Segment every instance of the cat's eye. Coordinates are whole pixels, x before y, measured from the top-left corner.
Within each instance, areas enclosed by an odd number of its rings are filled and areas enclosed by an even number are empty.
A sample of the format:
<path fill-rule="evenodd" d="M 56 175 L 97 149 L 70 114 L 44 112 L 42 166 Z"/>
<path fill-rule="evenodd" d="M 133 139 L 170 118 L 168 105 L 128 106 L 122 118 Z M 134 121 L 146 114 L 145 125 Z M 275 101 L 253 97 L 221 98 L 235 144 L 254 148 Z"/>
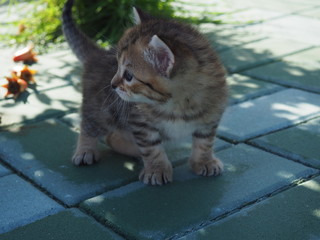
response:
<path fill-rule="evenodd" d="M 133 78 L 133 74 L 129 72 L 126 70 L 123 75 L 123 77 L 126 81 L 130 82 Z"/>

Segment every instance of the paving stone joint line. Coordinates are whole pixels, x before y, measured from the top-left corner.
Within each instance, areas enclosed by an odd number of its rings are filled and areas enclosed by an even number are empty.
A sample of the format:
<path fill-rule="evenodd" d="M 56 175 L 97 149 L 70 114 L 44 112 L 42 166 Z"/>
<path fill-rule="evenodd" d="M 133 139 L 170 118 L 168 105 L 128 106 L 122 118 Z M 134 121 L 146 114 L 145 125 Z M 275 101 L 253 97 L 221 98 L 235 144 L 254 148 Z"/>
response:
<path fill-rule="evenodd" d="M 228 72 L 232 74 L 242 74 L 242 72 L 266 65 L 269 64 L 279 62 L 284 58 L 290 56 L 309 50 L 313 49 L 317 47 L 318 46 L 315 45 L 308 47 L 298 50 L 276 56 L 271 57 L 267 57 L 264 61 L 262 61 L 259 63 L 249 64 L 248 66 L 240 67 L 239 69 L 235 70 L 229 70 Z M 245 44 L 241 45 L 243 46 L 247 45 Z M 261 80 L 263 79 L 258 79 Z"/>
<path fill-rule="evenodd" d="M 22 172 L 12 166 L 4 161 L 0 158 L 0 163 L 12 171 L 11 175 L 12 174 L 14 174 L 21 178 L 25 181 L 50 198 L 65 208 L 71 208 L 73 207 L 68 207 L 65 203 L 57 198 L 47 190 L 46 189 L 35 182 Z"/>
<path fill-rule="evenodd" d="M 176 234 L 168 238 L 165 239 L 170 240 L 177 240 L 188 235 L 198 231 L 206 227 L 218 222 L 235 214 L 245 209 L 247 209 L 253 206 L 258 203 L 262 202 L 268 199 L 288 190 L 296 187 L 303 183 L 313 179 L 319 176 L 320 176 L 320 170 L 318 173 L 312 174 L 306 177 L 301 178 L 294 181 L 290 184 L 277 189 L 273 192 L 267 194 L 259 198 L 249 202 L 245 203 L 238 207 L 229 211 L 228 211 L 221 215 L 214 218 L 198 224 L 189 229 L 182 232 Z"/>
<path fill-rule="evenodd" d="M 278 151 L 275 151 L 271 149 L 260 145 L 254 142 L 252 142 L 248 140 L 244 142 L 249 145 L 267 152 L 271 153 L 271 154 L 279 156 L 290 161 L 292 161 L 305 166 L 311 168 L 318 170 L 320 170 L 311 164 L 309 164 L 300 160 L 299 157 L 295 157 L 294 155 L 287 155 Z M 259 136 L 261 137 L 262 136 L 266 136 L 264 135 Z M 273 132 L 277 132 L 279 131 L 275 131 Z M 285 129 L 287 129 L 286 127 Z M 282 130 L 284 130 L 283 128 Z M 269 134 L 265 134 L 267 135 Z M 255 139 L 254 137 L 253 139 Z"/>
<path fill-rule="evenodd" d="M 310 156 L 311 159 L 314 155 L 303 155 L 303 153 L 286 150 L 286 148 L 281 148 L 282 145 L 269 146 L 267 140 L 264 142 L 264 139 L 258 139 L 276 133 L 284 131 L 285 138 L 289 132 L 284 130 L 293 129 L 303 124 L 306 124 L 313 120 L 320 119 L 320 112 L 313 112 L 309 115 L 303 115 L 295 114 L 302 117 L 290 120 L 290 117 L 286 124 L 276 125 L 277 122 L 272 122 L 274 126 L 266 125 L 267 127 L 263 126 L 264 128 L 259 132 L 259 129 L 256 132 L 249 132 L 249 135 L 245 131 L 241 139 L 241 135 L 233 134 L 228 135 L 228 130 L 233 128 L 226 128 L 227 130 L 224 133 L 218 133 L 218 142 L 223 142 L 225 145 L 218 149 L 218 156 L 220 151 L 236 154 L 235 150 L 244 145 L 248 149 L 240 153 L 249 153 L 249 147 L 254 153 L 259 153 L 260 155 L 254 155 L 249 161 L 247 155 L 243 155 L 246 159 L 237 162 L 233 159 L 226 159 L 231 162 L 226 161 L 226 167 L 228 170 L 226 172 L 229 176 L 234 177 L 229 179 L 234 179 L 240 176 L 241 186 L 246 186 L 242 183 L 248 183 L 248 186 L 252 187 L 251 179 L 248 178 L 252 176 L 250 171 L 252 171 L 253 168 L 249 169 L 251 166 L 258 166 L 258 170 L 270 168 L 266 171 L 271 175 L 264 178 L 262 177 L 263 180 L 258 179 L 255 182 L 259 182 L 258 184 L 253 184 L 254 188 L 246 191 L 240 197 L 234 197 L 234 194 L 237 194 L 237 189 L 232 188 L 233 186 L 240 186 L 240 185 L 229 184 L 230 180 L 222 178 L 213 183 L 211 186 L 221 186 L 221 189 L 213 189 L 214 202 L 212 199 L 208 198 L 211 201 L 210 204 L 206 203 L 209 207 L 205 214 L 201 215 L 201 217 L 192 219 L 181 228 L 177 227 L 178 230 L 169 233 L 169 230 L 163 228 L 160 233 L 168 235 L 163 238 L 168 240 L 175 240 L 186 237 L 188 239 L 188 237 L 203 230 L 204 231 L 217 223 L 222 224 L 224 220 L 232 219 L 233 217 L 247 213 L 247 210 L 254 208 L 254 206 L 260 206 L 260 204 L 267 204 L 268 201 L 283 195 L 282 194 L 299 189 L 302 184 L 309 182 L 315 182 L 315 187 L 319 187 L 319 180 L 314 180 L 320 177 L 320 169 L 315 161 L 320 160 L 316 157 L 316 160 L 308 162 L 308 160 L 301 161 Z M 298 50 L 289 49 L 289 51 L 281 55 L 280 52 L 283 53 L 283 51 L 277 51 L 278 49 L 270 48 L 271 51 L 258 44 L 264 41 L 269 45 L 277 41 L 267 41 L 269 39 L 277 39 L 277 37 L 271 35 L 262 38 L 260 34 L 258 38 L 245 38 L 245 40 L 237 44 L 232 42 L 231 36 L 231 44 L 218 44 L 218 47 L 222 47 L 219 53 L 228 53 L 228 51 L 237 48 L 237 50 L 249 49 L 247 60 L 243 61 L 241 58 L 236 59 L 237 62 L 230 62 L 230 69 L 236 69 L 233 71 L 230 70 L 230 76 L 233 76 L 236 79 L 236 73 L 244 77 L 248 77 L 249 79 L 241 79 L 244 83 L 241 82 L 238 87 L 249 87 L 244 84 L 253 85 L 252 89 L 249 91 L 247 89 L 241 93 L 242 95 L 233 96 L 234 103 L 229 103 L 233 110 L 238 104 L 242 104 L 246 102 L 254 104 L 260 97 L 268 97 L 268 100 L 271 99 L 273 95 L 291 89 L 300 91 L 293 91 L 307 97 L 303 99 L 318 99 L 318 98 L 307 98 L 312 95 L 319 95 L 319 92 L 315 90 L 313 91 L 312 86 L 319 86 L 309 82 L 306 86 L 307 89 L 301 87 L 303 82 L 298 82 L 297 85 L 294 85 L 296 80 L 292 80 L 293 83 L 284 79 L 276 80 L 277 75 L 273 75 L 266 72 L 269 69 L 274 66 L 273 64 L 270 68 L 265 67 L 260 71 L 262 67 L 275 63 L 275 68 L 285 66 L 288 68 L 286 77 L 290 76 L 289 70 L 295 67 L 297 68 L 297 72 L 301 67 L 302 71 L 300 72 L 310 79 L 307 80 L 313 81 L 318 70 L 310 68 L 303 68 L 303 63 L 297 65 L 286 63 L 286 57 L 292 56 L 320 47 L 318 44 L 313 44 L 312 41 L 304 41 L 300 39 L 295 39 L 300 44 L 304 46 Z M 25 184 L 64 209 L 61 212 L 72 210 L 79 211 L 84 214 L 84 216 L 89 217 L 91 220 L 88 220 L 90 222 L 97 223 L 99 226 L 126 240 L 142 240 L 137 236 L 137 233 L 133 231 L 129 220 L 129 225 L 121 219 L 122 212 L 120 211 L 120 214 L 115 216 L 118 217 L 120 220 L 113 222 L 112 218 L 112 210 L 108 210 L 112 208 L 108 208 L 109 205 L 123 209 L 125 204 L 119 206 L 106 198 L 105 196 L 111 196 L 111 198 L 116 196 L 111 194 L 124 194 L 124 200 L 130 199 L 136 200 L 130 195 L 131 192 L 130 186 L 134 185 L 139 182 L 126 172 L 125 177 L 121 177 L 120 182 L 112 183 L 111 186 L 101 185 L 94 193 L 80 196 L 87 196 L 81 200 L 81 197 L 77 198 L 69 192 L 71 188 L 68 189 L 69 191 L 61 191 L 62 193 L 53 191 L 54 187 L 48 188 L 48 183 L 40 182 L 43 181 L 35 178 L 32 178 L 34 169 L 46 170 L 44 171 L 48 175 L 46 180 L 50 181 L 50 175 L 49 173 L 52 170 L 53 172 L 56 171 L 51 165 L 41 165 L 41 167 L 33 167 L 30 165 L 32 169 L 22 167 L 21 170 L 19 165 L 15 165 L 16 163 L 7 161 L 6 155 L 0 156 L 0 168 L 7 168 L 9 171 L 2 176 L 0 178 L 10 177 L 21 178 Z M 277 26 L 277 20 L 285 20 L 289 17 L 303 17 L 299 19 L 317 19 L 320 25 L 320 19 L 311 17 L 313 13 L 307 14 L 311 10 L 320 9 L 320 6 L 313 1 L 315 6 L 311 7 L 301 3 L 298 0 L 291 2 L 297 5 L 288 11 L 286 10 L 270 10 L 267 8 L 265 9 L 263 7 L 251 7 L 249 9 L 259 9 L 266 15 L 266 19 L 245 23 L 233 27 L 232 29 L 247 28 L 267 24 L 271 25 L 269 27 L 280 28 L 276 30 L 278 31 L 285 27 L 281 25 L 283 21 L 280 21 Z M 37 113 L 35 114 L 35 118 L 28 118 L 27 116 L 18 122 L 17 121 L 7 125 L 2 126 L 0 125 L 0 131 L 10 130 L 11 128 L 24 126 L 23 127 L 31 126 L 32 124 L 38 125 L 48 120 L 53 120 L 62 125 L 66 131 L 74 131 L 74 134 L 77 134 L 79 132 L 78 126 L 71 120 L 66 119 L 71 114 L 79 113 L 76 106 L 71 104 L 65 108 L 57 108 L 55 112 L 45 112 L 45 114 Z M 85 207 L 85 204 L 91 200 L 96 199 L 98 203 L 100 198 L 100 201 L 106 201 L 104 204 L 109 204 L 108 206 L 102 205 L 102 202 L 99 203 L 104 209 L 101 209 L 107 213 L 104 215 L 100 215 L 96 211 L 98 211 L 91 206 L 88 205 Z M 39 93 L 44 93 L 45 96 L 47 96 L 46 93 L 52 90 L 59 90 L 63 85 L 48 86 L 50 87 L 37 91 L 30 92 L 30 95 L 34 96 Z M 14 232 L 24 227 L 32 226 L 36 222 L 44 221 L 44 219 L 53 215 L 48 215 L 36 221 L 22 223 L 27 225 L 17 226 L 12 230 Z M 63 77 L 68 78 L 68 82 L 64 86 L 73 86 L 76 87 L 72 78 L 74 72 L 67 70 L 67 75 Z M 139 231 L 143 232 L 145 228 L 138 229 L 138 234 L 142 234 L 145 239 L 149 236 L 153 236 L 152 223 L 150 228 L 150 232 L 141 233 Z M 302 108 L 297 107 L 298 99 L 296 98 L 292 105 L 293 110 L 287 114 L 294 113 Z M 134 189 L 133 193 L 138 193 L 150 194 L 149 196 L 155 193 L 154 190 L 149 190 L 138 192 L 139 189 Z M 179 161 L 174 165 L 174 171 L 185 166 L 185 162 Z M 245 13 L 249 8 L 233 9 L 233 13 Z M 74 202 L 77 202 L 72 204 L 67 204 L 71 202 L 66 198 L 61 197 L 61 195 L 68 193 Z M 177 185 L 169 185 L 165 193 L 171 193 L 172 189 L 177 189 Z M 0 99 L 0 104 L 10 103 L 12 105 L 12 99 Z M 57 180 L 57 175 L 61 174 L 63 181 L 68 181 L 70 179 L 63 178 L 65 173 L 55 172 L 54 174 L 58 174 L 55 176 Z M 72 182 L 76 187 L 82 187 L 84 183 L 75 181 L 75 183 Z M 34 160 L 41 162 L 40 158 L 48 159 L 48 155 L 40 155 L 40 157 Z M 134 165 L 132 172 L 129 173 L 131 174 L 141 167 L 139 164 Z M 207 185 L 195 185 L 200 183 L 197 182 L 192 178 L 191 187 L 196 182 L 194 186 L 207 186 Z M 289 97 L 288 93 L 282 95 L 278 99 L 285 100 L 285 97 Z M 283 169 L 291 169 L 287 171 L 283 171 L 289 175 L 286 176 L 281 175 L 281 172 Z M 313 212 L 313 215 L 308 215 L 316 218 L 319 218 L 318 212 Z M 50 76 L 55 78 L 64 78 L 53 73 Z M 236 203 L 228 201 L 229 194 Z M 184 185 L 178 185 L 181 189 L 189 189 Z M 266 180 L 267 177 L 274 178 L 275 180 L 269 182 L 269 180 Z M 161 191 L 157 191 L 156 194 L 163 194 L 163 189 L 160 189 Z M 147 199 L 138 199 L 139 201 L 146 201 L 146 205 L 148 204 Z M 219 201 L 223 201 L 227 199 L 227 204 L 222 204 Z M 226 188 L 231 186 L 232 191 L 226 191 Z M 245 72 L 260 67 L 261 68 L 255 71 Z M 311 60 L 317 63 L 319 58 Z M 201 198 L 208 197 L 208 194 L 201 196 Z M 246 45 L 253 44 L 250 47 L 245 48 Z M 266 156 L 265 159 L 259 159 L 259 157 Z M 314 128 L 308 128 L 308 133 Z M 221 197 L 219 194 L 222 192 L 225 194 Z M 280 126 L 274 130 L 272 127 Z M 107 216 L 108 211 L 111 214 L 109 217 Z M 305 204 L 308 204 L 308 199 L 306 199 Z M 210 215 L 213 210 L 215 215 Z M 250 72 L 256 76 L 250 76 Z M 266 85 L 266 89 L 260 90 Z M 91 182 L 84 186 L 90 186 Z M 288 201 L 292 201 L 292 199 L 284 199 Z M 50 108 L 50 101 L 49 104 L 45 104 Z M 297 56 L 296 58 L 301 58 L 301 55 Z M 118 180 L 111 179 L 110 182 Z M 229 34 L 222 31 L 222 34 Z M 76 180 L 70 177 L 71 181 Z M 279 15 L 274 15 L 273 11 Z M 54 55 L 53 58 L 57 57 L 57 54 Z M 278 63 L 284 63 L 284 65 L 280 65 Z M 309 136 L 306 132 L 304 136 Z M 120 160 L 116 155 L 116 160 Z M 62 166 L 60 162 L 58 168 Z M 244 194 L 250 195 L 248 198 Z M 122 200 L 120 196 L 117 200 Z M 114 213 L 119 213 L 119 211 L 114 211 Z M 281 37 L 278 40 L 284 40 Z M 278 41 L 281 47 L 281 41 Z M 264 74 L 267 74 L 263 80 Z M 270 113 L 276 114 L 270 110 Z M 88 195 L 94 195 L 89 198 Z M 2 226 L 0 222 L 0 231 Z M 310 53 L 304 54 L 308 56 Z M 31 133 L 35 133 L 34 129 Z M 1 154 L 1 146 L 0 146 L 0 154 Z M 289 32 L 294 29 L 289 29 Z M 253 62 L 250 58 L 253 57 Z M 280 167 L 278 172 L 277 167 Z M 147 221 L 142 218 L 142 221 Z M 209 34 L 211 31 L 209 27 Z M 304 71 L 311 71 L 306 73 Z M 313 106 L 316 104 L 312 102 Z M 8 108 L 13 106 L 6 106 Z M 259 161 L 262 162 L 261 166 Z M 304 206 L 301 207 L 302 211 Z M 262 49 L 263 53 L 260 53 Z M 71 63 L 69 67 L 72 67 Z M 58 81 L 58 84 L 62 83 Z M 235 91 L 235 94 L 239 93 Z M 312 123 L 309 126 L 313 126 Z M 237 175 L 231 175 L 237 173 Z M 186 208 L 184 210 L 187 213 Z M 212 235 L 208 239 L 211 239 Z M 316 235 L 318 238 L 320 235 Z M 263 56 L 267 57 L 264 59 Z M 9 235 L 11 231 L 8 232 Z M 259 143 L 261 141 L 261 145 Z"/>

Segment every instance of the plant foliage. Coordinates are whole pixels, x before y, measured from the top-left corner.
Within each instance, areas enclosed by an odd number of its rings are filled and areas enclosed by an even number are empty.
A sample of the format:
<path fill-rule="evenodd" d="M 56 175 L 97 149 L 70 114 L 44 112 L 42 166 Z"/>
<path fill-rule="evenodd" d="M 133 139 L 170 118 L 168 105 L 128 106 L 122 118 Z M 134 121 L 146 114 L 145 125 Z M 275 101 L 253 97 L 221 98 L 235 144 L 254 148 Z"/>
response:
<path fill-rule="evenodd" d="M 150 13 L 155 16 L 171 17 L 175 17 L 181 20 L 195 23 L 204 22 L 212 22 L 219 23 L 219 21 L 215 21 L 206 16 L 200 17 L 176 16 L 175 11 L 183 12 L 183 8 L 174 8 L 171 3 L 178 1 L 170 0 L 80 0 L 75 0 L 74 17 L 77 23 L 86 34 L 92 38 L 99 41 L 101 45 L 106 45 L 115 43 L 123 33 L 123 30 L 131 24 L 132 6 L 136 6 Z M 5 34 L 0 36 L 0 40 L 16 45 L 26 44 L 28 42 L 33 42 L 39 51 L 46 50 L 50 44 L 62 43 L 63 39 L 61 28 L 61 13 L 65 0 L 34 0 L 28 2 L 29 10 L 20 15 L 25 15 L 21 20 L 12 22 L 12 26 L 18 29 L 18 26 L 25 26 L 25 30 L 19 34 Z M 8 2 L 12 5 L 11 9 L 14 9 L 18 1 L 12 0 Z"/>

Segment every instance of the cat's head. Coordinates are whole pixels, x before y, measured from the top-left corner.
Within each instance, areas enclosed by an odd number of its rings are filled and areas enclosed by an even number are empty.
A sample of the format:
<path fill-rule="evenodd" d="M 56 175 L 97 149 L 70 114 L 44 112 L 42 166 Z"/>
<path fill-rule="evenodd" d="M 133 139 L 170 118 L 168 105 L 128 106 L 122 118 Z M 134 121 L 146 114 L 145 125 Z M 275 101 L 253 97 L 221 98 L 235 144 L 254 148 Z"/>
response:
<path fill-rule="evenodd" d="M 128 29 L 119 42 L 118 47 L 118 70 L 111 82 L 112 86 L 121 98 L 127 101 L 134 102 L 145 102 L 150 103 L 165 102 L 171 97 L 170 90 L 170 75 L 175 63 L 175 58 L 173 53 L 166 43 L 157 35 L 147 31 L 145 35 L 141 35 L 141 29 L 145 27 L 143 26 L 150 21 L 155 21 L 153 17 L 148 14 L 143 13 L 142 11 L 134 8 L 133 10 L 134 20 L 137 26 Z"/>

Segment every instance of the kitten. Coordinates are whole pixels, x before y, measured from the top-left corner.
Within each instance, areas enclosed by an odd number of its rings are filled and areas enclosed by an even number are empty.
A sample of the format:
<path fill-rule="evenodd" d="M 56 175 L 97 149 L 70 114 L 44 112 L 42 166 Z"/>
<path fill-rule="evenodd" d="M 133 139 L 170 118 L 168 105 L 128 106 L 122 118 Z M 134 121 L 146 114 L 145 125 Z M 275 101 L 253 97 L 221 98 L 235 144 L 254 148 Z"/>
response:
<path fill-rule="evenodd" d="M 192 135 L 193 139 L 192 151 L 189 161 L 191 167 L 196 174 L 206 176 L 219 175 L 223 170 L 223 163 L 213 155 L 213 145 L 217 127 L 225 108 L 227 101 L 227 89 L 224 68 L 207 40 L 196 30 L 191 26 L 171 20 L 158 19 L 135 8 L 133 10 L 135 25 L 125 31 L 116 48 L 108 50 L 102 49 L 80 31 L 75 25 L 70 12 L 74 1 L 68 0 L 65 6 L 63 14 L 63 30 L 66 38 L 72 50 L 82 63 L 84 68 L 82 79 L 83 97 L 81 130 L 76 151 L 72 160 L 75 165 L 86 164 L 90 165 L 99 159 L 99 154 L 96 147 L 98 137 L 106 136 L 107 142 L 114 150 L 126 155 L 143 158 L 144 167 L 140 174 L 139 179 L 146 184 L 161 185 L 172 181 L 172 166 L 162 145 L 164 141 Z"/>

